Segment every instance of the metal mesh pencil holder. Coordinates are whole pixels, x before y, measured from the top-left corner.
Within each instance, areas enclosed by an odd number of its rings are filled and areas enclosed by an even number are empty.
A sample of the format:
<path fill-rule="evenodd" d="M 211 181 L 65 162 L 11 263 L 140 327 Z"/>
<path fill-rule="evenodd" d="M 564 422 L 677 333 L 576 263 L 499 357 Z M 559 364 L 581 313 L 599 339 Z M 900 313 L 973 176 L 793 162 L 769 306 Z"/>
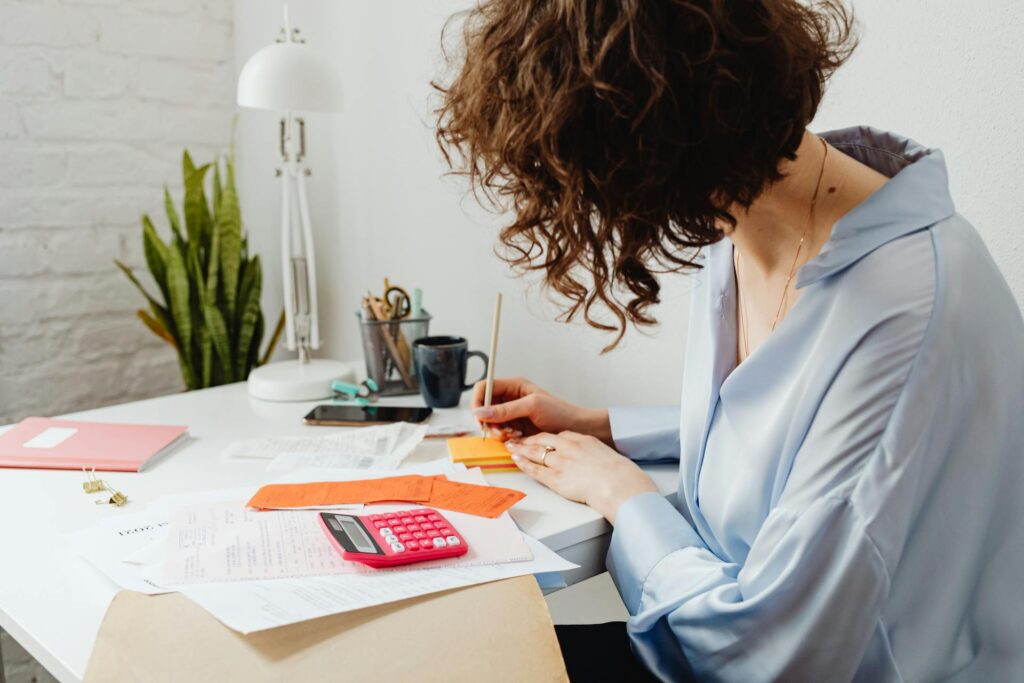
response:
<path fill-rule="evenodd" d="M 419 338 L 428 336 L 431 315 L 423 310 L 419 316 L 393 320 L 366 320 L 360 312 L 355 313 L 359 321 L 367 375 L 378 385 L 380 395 L 402 395 L 419 393 L 419 386 L 413 358 L 413 343 Z"/>

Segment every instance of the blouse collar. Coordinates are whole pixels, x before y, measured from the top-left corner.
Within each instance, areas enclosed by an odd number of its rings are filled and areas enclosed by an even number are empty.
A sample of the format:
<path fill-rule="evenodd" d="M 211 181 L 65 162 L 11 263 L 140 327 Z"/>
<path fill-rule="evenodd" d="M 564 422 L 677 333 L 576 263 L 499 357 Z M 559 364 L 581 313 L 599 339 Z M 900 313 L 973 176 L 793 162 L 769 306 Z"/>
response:
<path fill-rule="evenodd" d="M 842 271 L 884 244 L 905 235 L 930 226 L 956 213 L 948 187 L 948 179 L 944 157 L 938 149 L 928 148 L 906 137 L 866 126 L 860 126 L 826 132 L 820 135 L 834 147 L 890 178 L 883 186 L 846 214 L 835 224 L 830 238 L 816 257 L 799 269 L 796 288 L 800 288 Z"/>

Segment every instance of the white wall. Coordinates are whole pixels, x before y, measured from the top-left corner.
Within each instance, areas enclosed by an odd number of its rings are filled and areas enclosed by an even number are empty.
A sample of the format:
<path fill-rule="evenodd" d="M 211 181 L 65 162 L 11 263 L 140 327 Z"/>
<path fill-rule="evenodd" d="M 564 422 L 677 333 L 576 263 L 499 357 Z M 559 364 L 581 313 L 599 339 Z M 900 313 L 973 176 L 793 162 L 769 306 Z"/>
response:
<path fill-rule="evenodd" d="M 925 0 L 858 0 L 852 5 L 861 24 L 862 43 L 850 62 L 838 72 L 813 128 L 823 130 L 862 123 L 898 132 L 943 151 L 949 170 L 951 190 L 957 210 L 976 225 L 1020 303 L 1024 301 L 1024 117 L 1024 43 L 1019 32 L 1024 25 L 1024 4 L 1010 0 L 982 0 L 978 2 L 929 2 Z"/>
<path fill-rule="evenodd" d="M 661 328 L 651 337 L 631 333 L 623 347 L 601 358 L 598 352 L 608 337 L 583 327 L 556 324 L 538 291 L 527 292 L 524 281 L 512 279 L 491 251 L 501 220 L 476 209 L 461 180 L 446 177 L 432 134 L 430 80 L 442 73 L 438 34 L 446 17 L 468 2 L 323 2 L 292 0 L 291 15 L 312 44 L 333 54 L 341 66 L 349 105 L 340 116 L 309 115 L 311 191 L 319 250 L 322 327 L 328 355 L 345 359 L 361 355 L 353 311 L 366 289 L 378 290 L 383 276 L 426 291 L 426 305 L 436 317 L 431 331 L 466 335 L 476 348 L 486 348 L 493 294 L 499 288 L 507 295 L 498 374 L 525 374 L 572 399 L 599 404 L 618 402 L 654 403 L 676 401 L 681 370 L 689 282 L 685 276 L 666 279 Z M 959 209 L 977 223 L 1020 299 L 1024 293 L 1024 265 L 1017 217 L 1024 214 L 1024 198 L 1019 194 L 1024 166 L 1017 160 L 1024 148 L 1017 114 L 1021 105 L 1022 44 L 1012 32 L 1024 22 L 1024 9 L 1008 0 L 979 3 L 927 3 L 923 0 L 861 0 L 854 5 L 863 23 L 863 44 L 853 61 L 840 73 L 813 130 L 863 123 L 893 129 L 945 150 Z M 261 112 L 245 112 L 241 119 L 243 211 L 254 241 L 265 252 L 274 254 L 278 202 L 273 170 L 276 159 L 276 117 Z M 238 65 L 277 33 L 280 3 L 274 0 L 236 0 L 236 61 Z M 267 307 L 280 307 L 280 293 L 268 286 Z M 280 273 L 271 265 L 267 281 L 274 282 Z"/>
<path fill-rule="evenodd" d="M 181 148 L 188 146 L 201 159 L 226 149 L 233 110 L 232 9 L 230 0 L 0 0 L 0 425 L 28 414 L 52 414 L 181 390 L 175 352 L 151 335 L 133 313 L 144 302 L 112 264 L 114 257 L 142 267 L 140 213 L 149 211 L 166 236 L 162 207 L 162 184 L 179 185 Z"/>

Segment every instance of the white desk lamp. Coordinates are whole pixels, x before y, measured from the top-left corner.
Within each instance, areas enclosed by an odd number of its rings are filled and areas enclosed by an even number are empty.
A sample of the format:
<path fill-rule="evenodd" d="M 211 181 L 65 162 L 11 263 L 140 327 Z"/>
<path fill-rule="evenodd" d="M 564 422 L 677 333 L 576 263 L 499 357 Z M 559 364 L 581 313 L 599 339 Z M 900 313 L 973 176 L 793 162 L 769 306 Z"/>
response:
<path fill-rule="evenodd" d="M 310 358 L 310 351 L 320 348 L 314 247 L 305 180 L 310 171 L 304 167 L 305 147 L 304 119 L 293 114 L 297 111 L 331 112 L 340 110 L 342 105 L 340 77 L 330 60 L 305 44 L 297 29 L 291 29 L 286 5 L 282 34 L 277 43 L 261 49 L 246 62 L 240 73 L 237 90 L 237 103 L 244 107 L 282 111 L 286 113 L 280 122 L 280 150 L 283 168 L 276 171 L 282 181 L 281 252 L 287 348 L 298 353 L 298 359 L 268 364 L 254 369 L 248 377 L 248 392 L 256 398 L 280 401 L 316 400 L 332 396 L 331 382 L 336 379 L 351 381 L 355 373 L 350 365 L 336 361 Z"/>

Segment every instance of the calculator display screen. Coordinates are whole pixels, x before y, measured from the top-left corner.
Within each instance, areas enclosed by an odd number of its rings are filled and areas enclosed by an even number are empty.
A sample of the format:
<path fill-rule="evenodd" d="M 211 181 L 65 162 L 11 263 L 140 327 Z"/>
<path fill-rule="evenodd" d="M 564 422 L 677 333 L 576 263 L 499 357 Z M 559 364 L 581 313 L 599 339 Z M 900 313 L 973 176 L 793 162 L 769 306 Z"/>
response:
<path fill-rule="evenodd" d="M 377 554 L 378 551 L 371 540 L 360 525 L 356 521 L 349 517 L 344 517 L 338 516 L 334 518 L 340 525 L 355 547 L 359 552 L 372 553 Z"/>

